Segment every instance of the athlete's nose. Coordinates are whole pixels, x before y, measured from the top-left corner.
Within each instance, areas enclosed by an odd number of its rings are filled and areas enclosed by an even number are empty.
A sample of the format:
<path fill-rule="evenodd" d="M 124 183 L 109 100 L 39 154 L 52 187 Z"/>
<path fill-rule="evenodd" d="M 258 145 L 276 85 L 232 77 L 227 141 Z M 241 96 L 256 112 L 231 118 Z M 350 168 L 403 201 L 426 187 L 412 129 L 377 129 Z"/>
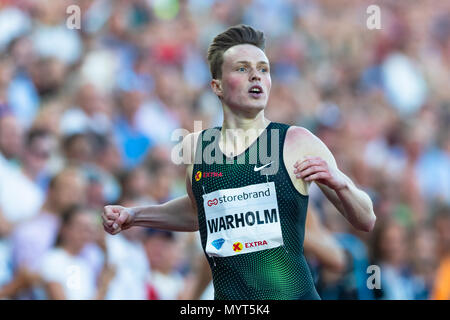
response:
<path fill-rule="evenodd" d="M 258 75 L 256 71 L 252 71 L 250 75 L 250 80 L 251 82 L 256 81 L 261 81 L 261 77 Z"/>

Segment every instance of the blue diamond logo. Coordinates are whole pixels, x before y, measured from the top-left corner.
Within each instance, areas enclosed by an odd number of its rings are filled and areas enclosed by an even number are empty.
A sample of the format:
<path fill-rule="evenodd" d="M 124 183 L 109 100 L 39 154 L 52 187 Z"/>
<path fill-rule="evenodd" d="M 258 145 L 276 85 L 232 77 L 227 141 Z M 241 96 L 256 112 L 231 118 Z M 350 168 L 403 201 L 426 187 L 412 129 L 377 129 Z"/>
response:
<path fill-rule="evenodd" d="M 220 249 L 225 241 L 223 238 L 219 238 L 221 239 L 217 239 L 213 241 L 212 240 L 212 244 L 217 250 L 221 250 Z"/>

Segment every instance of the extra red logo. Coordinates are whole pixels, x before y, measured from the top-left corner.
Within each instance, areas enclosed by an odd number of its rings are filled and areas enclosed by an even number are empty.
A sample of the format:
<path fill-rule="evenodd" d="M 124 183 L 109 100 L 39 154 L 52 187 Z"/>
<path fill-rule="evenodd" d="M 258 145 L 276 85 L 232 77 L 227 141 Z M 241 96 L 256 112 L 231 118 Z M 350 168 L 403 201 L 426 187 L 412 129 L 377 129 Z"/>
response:
<path fill-rule="evenodd" d="M 204 175 L 205 178 L 212 177 L 222 177 L 223 175 L 223 173 L 221 172 L 205 172 Z"/>
<path fill-rule="evenodd" d="M 258 246 L 267 245 L 267 241 L 265 240 L 261 241 L 257 241 L 253 242 L 245 243 L 245 248 L 258 247 Z"/>
<path fill-rule="evenodd" d="M 197 182 L 201 179 L 204 178 L 221 177 L 223 176 L 223 173 L 221 172 L 205 172 L 197 171 L 194 177 Z"/>
<path fill-rule="evenodd" d="M 207 203 L 207 205 L 210 207 L 214 205 L 217 205 L 218 203 L 218 199 L 216 198 L 212 200 L 208 200 Z"/>

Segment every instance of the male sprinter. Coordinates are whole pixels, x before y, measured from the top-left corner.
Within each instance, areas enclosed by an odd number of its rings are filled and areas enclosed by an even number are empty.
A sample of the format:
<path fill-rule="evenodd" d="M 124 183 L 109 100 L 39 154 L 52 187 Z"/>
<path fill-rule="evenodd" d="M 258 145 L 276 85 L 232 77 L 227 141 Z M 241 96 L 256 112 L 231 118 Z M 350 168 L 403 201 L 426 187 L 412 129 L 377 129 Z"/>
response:
<path fill-rule="evenodd" d="M 127 208 L 119 206 L 106 206 L 102 215 L 106 232 L 115 234 L 132 226 L 141 226 L 178 231 L 200 231 L 202 245 L 211 268 L 216 299 L 320 299 L 315 289 L 313 280 L 303 254 L 303 245 L 309 186 L 313 180 L 338 210 L 355 228 L 368 232 L 372 230 L 376 219 L 371 201 L 367 194 L 357 188 L 351 180 L 338 169 L 334 158 L 328 148 L 315 136 L 305 128 L 272 122 L 263 116 L 271 88 L 270 65 L 264 52 L 265 40 L 263 33 L 245 25 L 239 25 L 230 28 L 215 37 L 208 50 L 208 60 L 212 75 L 211 87 L 222 103 L 224 119 L 221 128 L 213 128 L 187 135 L 183 141 L 183 152 L 188 152 L 191 158 L 186 177 L 187 195 L 161 205 Z"/>

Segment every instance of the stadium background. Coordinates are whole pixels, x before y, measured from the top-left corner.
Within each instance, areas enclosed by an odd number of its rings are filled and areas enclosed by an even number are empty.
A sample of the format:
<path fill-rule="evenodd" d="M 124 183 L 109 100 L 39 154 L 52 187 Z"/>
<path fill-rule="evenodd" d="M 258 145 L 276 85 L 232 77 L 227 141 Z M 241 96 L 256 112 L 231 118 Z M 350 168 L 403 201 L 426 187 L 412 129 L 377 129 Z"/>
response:
<path fill-rule="evenodd" d="M 172 146 L 171 134 L 176 128 L 194 129 L 194 121 L 201 120 L 204 128 L 221 124 L 221 106 L 209 87 L 210 76 L 206 60 L 206 48 L 214 36 L 233 24 L 246 23 L 264 31 L 267 39 L 266 53 L 271 63 L 272 88 L 266 116 L 272 120 L 306 127 L 321 138 L 333 152 L 341 169 L 371 196 L 378 219 L 375 230 L 369 234 L 356 232 L 316 190 L 311 189 L 311 201 L 324 223 L 347 252 L 347 269 L 340 273 L 326 271 L 313 259 L 309 260 L 322 299 L 450 299 L 450 271 L 450 1 L 307 1 L 244 0 L 240 1 L 190 0 L 71 0 L 2 0 L 0 7 L 0 297 L 4 299 L 42 299 L 47 297 L 41 286 L 47 281 L 83 286 L 73 298 L 88 299 L 103 286 L 102 299 L 189 299 L 201 252 L 196 234 L 175 234 L 135 228 L 115 237 L 105 235 L 99 217 L 104 204 L 138 205 L 164 202 L 184 193 L 184 171 L 170 161 Z M 97 218 L 79 222 L 88 233 L 81 239 L 67 227 L 63 237 L 68 242 L 86 242 L 89 249 L 72 264 L 56 245 L 35 247 L 62 234 L 61 214 L 72 204 L 85 205 Z M 368 30 L 366 7 L 376 3 L 381 9 L 381 30 Z M 368 290 L 366 283 L 368 265 L 378 265 L 381 271 L 381 290 Z M 68 29 L 66 8 L 73 3 L 81 8 L 81 29 Z M 61 171 L 64 177 L 51 192 L 50 179 Z M 55 206 L 61 209 L 50 220 L 44 204 Z"/>

